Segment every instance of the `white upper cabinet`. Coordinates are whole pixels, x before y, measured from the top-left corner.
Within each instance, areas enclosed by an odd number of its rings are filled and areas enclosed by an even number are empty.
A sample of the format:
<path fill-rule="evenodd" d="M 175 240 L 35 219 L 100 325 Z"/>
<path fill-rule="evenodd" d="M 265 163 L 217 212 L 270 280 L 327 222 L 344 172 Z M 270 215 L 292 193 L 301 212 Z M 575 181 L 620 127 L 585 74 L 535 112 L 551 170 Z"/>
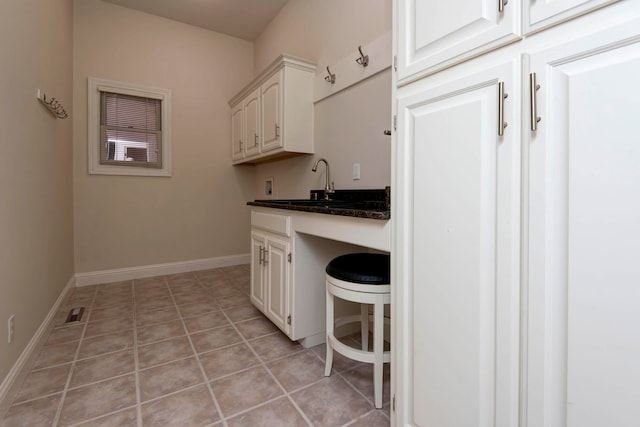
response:
<path fill-rule="evenodd" d="M 232 158 L 233 162 L 240 161 L 246 157 L 254 156 L 260 153 L 259 136 L 260 114 L 260 89 L 258 88 L 248 95 L 243 100 L 233 107 L 231 112 L 232 130 Z"/>
<path fill-rule="evenodd" d="M 260 130 L 260 89 L 256 89 L 243 100 L 244 112 L 246 141 L 245 148 L 245 156 L 250 157 L 260 153 L 260 140 L 259 136 Z"/>
<path fill-rule="evenodd" d="M 525 425 L 529 427 L 638 427 L 640 420 L 640 261 L 640 139 L 638 128 L 640 105 L 640 18 L 532 54 L 529 71 L 535 74 L 539 89 L 536 93 L 538 122 L 536 131 L 527 130 L 528 142 L 529 186 L 527 200 L 528 232 L 526 283 L 528 290 L 528 362 L 525 372 L 527 419 Z"/>
<path fill-rule="evenodd" d="M 612 3 L 619 0 L 454 0 L 444 1 L 422 0 L 395 0 L 396 20 L 396 53 L 397 83 L 401 85 L 435 73 L 443 69 L 490 51 L 520 39 L 522 35 L 527 35 L 558 24 Z M 522 21 L 524 29 L 519 28 Z"/>
<path fill-rule="evenodd" d="M 282 70 L 275 74 L 261 86 L 261 92 L 262 106 L 261 110 L 262 116 L 262 142 L 261 147 L 263 152 L 268 151 L 282 147 L 282 139 L 280 133 L 280 128 L 282 121 L 282 77 L 284 72 Z"/>
<path fill-rule="evenodd" d="M 313 133 L 313 82 L 315 65 L 305 60 L 285 55 L 282 55 L 239 93 L 229 101 L 232 114 L 232 159 L 234 164 L 245 163 L 255 163 L 294 154 L 310 154 L 314 152 Z M 240 121 L 244 123 L 241 127 L 242 132 L 236 130 Z M 242 109 L 243 113 L 239 115 L 239 105 L 243 105 Z M 243 131 L 245 136 L 240 136 Z"/>
<path fill-rule="evenodd" d="M 397 15 L 396 29 L 397 39 L 397 78 L 400 83 L 411 81 L 483 53 L 489 50 L 519 39 L 520 29 L 520 2 L 516 0 L 454 0 L 443 1 L 422 0 L 398 0 L 396 5 Z"/>
<path fill-rule="evenodd" d="M 231 115 L 232 129 L 232 158 L 234 161 L 244 157 L 244 148 L 246 140 L 244 125 L 245 127 L 244 114 L 244 107 L 243 103 L 240 103 L 232 108 Z"/>
<path fill-rule="evenodd" d="M 527 0 L 524 10 L 524 33 L 528 34 L 562 22 L 608 4 L 618 1 L 619 0 Z"/>

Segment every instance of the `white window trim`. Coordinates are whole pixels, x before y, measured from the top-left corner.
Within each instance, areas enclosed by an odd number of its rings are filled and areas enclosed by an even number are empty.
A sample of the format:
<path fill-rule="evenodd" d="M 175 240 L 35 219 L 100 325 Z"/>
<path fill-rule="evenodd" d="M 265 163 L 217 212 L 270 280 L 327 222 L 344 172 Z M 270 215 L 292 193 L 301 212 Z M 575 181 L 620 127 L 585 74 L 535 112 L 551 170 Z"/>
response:
<path fill-rule="evenodd" d="M 89 174 L 143 176 L 171 176 L 171 125 L 170 121 L 171 115 L 171 90 L 145 86 L 122 82 L 103 79 L 92 77 L 88 77 L 88 166 Z M 162 167 L 160 168 L 108 165 L 100 163 L 99 141 L 100 137 L 100 91 L 158 99 L 162 101 L 161 115 L 162 127 Z"/>

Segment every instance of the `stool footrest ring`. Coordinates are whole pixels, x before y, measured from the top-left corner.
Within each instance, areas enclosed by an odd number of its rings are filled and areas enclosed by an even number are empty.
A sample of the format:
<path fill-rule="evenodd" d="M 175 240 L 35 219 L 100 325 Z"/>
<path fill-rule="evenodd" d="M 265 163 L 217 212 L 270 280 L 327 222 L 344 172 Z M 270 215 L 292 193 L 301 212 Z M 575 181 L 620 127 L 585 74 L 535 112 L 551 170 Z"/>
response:
<path fill-rule="evenodd" d="M 348 358 L 362 362 L 369 363 L 375 363 L 375 356 L 373 352 L 360 350 L 349 346 L 345 344 L 340 341 L 333 335 L 328 335 L 327 340 L 329 341 L 329 345 L 337 352 Z M 390 363 L 390 352 L 386 350 L 383 354 L 383 363 Z"/>

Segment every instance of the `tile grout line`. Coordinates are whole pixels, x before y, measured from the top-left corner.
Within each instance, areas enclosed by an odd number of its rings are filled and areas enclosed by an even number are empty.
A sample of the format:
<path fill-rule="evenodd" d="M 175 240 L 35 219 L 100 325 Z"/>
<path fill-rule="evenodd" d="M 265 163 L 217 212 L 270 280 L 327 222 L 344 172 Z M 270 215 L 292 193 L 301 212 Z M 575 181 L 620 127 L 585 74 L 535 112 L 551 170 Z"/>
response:
<path fill-rule="evenodd" d="M 101 418 L 120 413 L 132 408 L 136 409 L 136 423 L 138 427 L 142 427 L 141 404 L 139 381 L 139 367 L 137 345 L 136 313 L 135 294 L 135 281 L 131 280 L 130 299 L 132 303 L 132 318 L 133 324 L 132 328 L 133 338 L 133 346 L 132 350 L 134 359 L 134 369 L 133 373 L 135 378 L 136 402 L 132 405 L 114 410 L 94 417 L 78 421 L 73 424 L 74 426 L 89 422 L 98 420 Z M 79 386 L 84 387 L 91 385 L 98 384 L 116 378 L 121 378 L 132 374 L 130 372 L 126 372 L 121 374 L 113 376 Z M 121 352 L 126 350 L 126 348 L 94 355 L 80 360 L 87 360 Z M 115 332 L 110 332 L 105 334 L 95 336 L 107 335 Z M 121 302 L 113 305 L 123 304 Z M 107 321 L 111 319 L 100 319 Z M 96 295 L 97 298 L 97 290 Z"/>
<path fill-rule="evenodd" d="M 242 338 L 244 343 L 248 346 L 264 367 L 272 378 L 280 387 L 290 402 L 302 416 L 305 421 L 312 427 L 313 424 L 304 412 L 295 401 L 291 395 L 321 382 L 327 377 L 322 378 L 304 386 L 288 392 L 276 377 L 267 365 L 267 361 L 260 357 L 250 344 L 250 343 L 236 327 L 232 321 L 231 323 Z M 366 415 L 377 410 L 372 401 L 368 398 L 353 384 L 344 376 L 339 371 L 334 372 L 358 394 L 364 398 L 367 402 L 373 406 L 373 409 L 347 422 L 345 425 L 352 424 Z M 307 350 L 311 352 L 314 356 L 324 363 L 318 354 L 314 350 L 304 348 L 300 351 L 285 355 L 268 361 L 269 363 L 284 359 L 303 352 Z M 233 415 L 235 417 L 241 414 L 246 413 L 254 409 L 272 402 L 283 396 L 278 397 L 262 403 Z M 275 335 L 282 332 L 276 330 L 275 332 L 258 337 L 256 337 L 251 341 L 270 335 Z M 359 364 L 345 371 L 348 372 L 359 367 Z M 239 372 L 235 372 L 226 376 L 232 376 Z M 246 371 L 251 368 L 247 368 L 240 372 Z"/>
<path fill-rule="evenodd" d="M 295 401 L 291 395 L 281 383 L 274 374 L 268 366 L 266 362 L 264 362 L 264 366 L 269 374 L 276 382 L 281 388 L 284 392 L 286 397 L 289 401 L 294 407 L 298 411 L 309 426 L 313 426 L 313 424 L 306 414 Z M 290 355 L 284 356 L 281 359 L 295 355 L 304 351 L 304 350 L 299 351 L 301 352 L 297 352 Z M 279 359 L 275 359 L 269 362 L 272 362 L 276 360 L 281 360 Z M 295 390 L 291 393 L 298 391 L 299 390 Z"/>
<path fill-rule="evenodd" d="M 82 331 L 74 357 L 70 367 L 64 389 L 63 389 L 56 413 L 52 422 L 52 427 L 56 427 L 59 423 L 62 412 L 73 374 L 76 363 L 82 347 L 88 323 L 91 317 L 97 294 L 98 287 L 96 286 L 93 291 L 93 295 L 91 301 L 91 305 L 87 311 Z"/>
<path fill-rule="evenodd" d="M 271 377 L 278 385 L 284 393 L 284 395 L 308 424 L 309 426 L 313 426 L 313 424 L 307 416 L 292 398 L 284 387 L 276 377 L 267 365 L 267 362 L 258 354 L 250 343 L 239 330 L 223 310 L 223 314 L 225 315 L 241 338 L 243 343 L 250 349 L 260 362 L 260 366 L 264 368 Z M 256 408 L 267 404 L 277 399 L 274 398 L 273 400 L 259 404 L 252 408 L 246 410 L 234 415 L 234 417 L 240 414 L 247 412 Z M 281 333 L 278 329 L 274 333 L 261 336 L 255 338 L 256 340 L 265 336 L 274 335 Z M 275 361 L 292 355 L 291 354 L 274 359 Z M 249 298 L 252 296 L 248 293 Z M 300 351 L 301 353 L 304 349 Z M 283 396 L 278 396 L 279 398 Z"/>
<path fill-rule="evenodd" d="M 212 381 L 217 381 L 222 378 L 229 377 L 238 373 L 247 371 L 251 369 L 254 369 L 259 366 L 264 368 L 270 376 L 274 379 L 285 395 L 291 401 L 286 392 L 286 391 L 273 375 L 266 365 L 266 362 L 258 354 L 246 338 L 240 331 L 224 310 L 223 308 L 221 311 L 229 323 L 241 339 L 241 342 L 252 352 L 259 362 L 259 363 L 251 367 L 246 368 L 240 371 L 226 375 L 225 377 L 217 378 Z M 232 415 L 227 418 L 232 418 L 251 411 L 256 408 L 272 402 L 284 396 L 279 396 L 268 400 L 252 407 L 239 412 Z M 266 334 L 263 336 L 274 335 L 279 332 L 277 330 L 272 334 Z M 309 423 L 306 416 L 302 414 L 303 418 Z M 250 298 L 250 294 L 246 295 Z M 256 339 L 261 338 L 262 337 L 256 337 Z M 296 404 L 296 409 L 299 411 Z M 226 423 L 226 417 L 225 418 L 225 425 Z M 241 321 L 237 323 L 243 323 Z M 246 294 L 243 290 L 242 292 Z"/>
<path fill-rule="evenodd" d="M 351 424 L 362 417 L 372 412 L 378 411 L 382 411 L 382 413 L 387 419 L 386 414 L 383 410 L 385 405 L 383 401 L 383 408 L 375 408 L 375 403 L 370 399 L 361 391 L 343 374 L 357 369 L 367 362 L 363 362 L 341 372 L 337 370 L 332 366 L 331 375 L 336 375 L 348 384 L 354 391 L 365 399 L 369 403 L 373 406 L 373 410 L 370 411 L 354 419 L 343 425 L 343 427 Z M 311 351 L 323 364 L 326 363 L 316 351 Z M 358 343 L 352 339 L 356 344 Z M 335 364 L 335 358 L 334 361 Z"/>
<path fill-rule="evenodd" d="M 227 423 L 223 416 L 222 410 L 209 382 L 206 373 L 202 364 L 198 353 L 192 340 L 182 314 L 174 297 L 174 293 L 170 286 L 168 285 L 170 296 L 174 304 L 184 331 L 185 331 L 187 339 L 190 345 L 201 374 L 205 385 L 208 390 L 217 412 L 223 426 L 227 427 Z M 203 288 L 197 275 L 193 274 L 197 283 Z M 209 424 L 214 424 L 219 421 L 214 422 Z"/>
<path fill-rule="evenodd" d="M 74 423 L 69 425 L 68 427 L 74 427 L 79 426 L 88 422 L 91 422 L 99 420 L 104 417 L 106 417 L 123 412 L 124 412 L 130 409 L 135 408 L 135 404 L 130 406 L 129 406 L 109 412 L 90 418 L 89 418 L 75 422 Z"/>
<path fill-rule="evenodd" d="M 318 384 L 328 378 L 323 376 L 316 380 L 297 388 L 287 391 L 269 366 L 277 362 L 309 351 L 313 357 L 322 362 L 321 354 L 314 347 L 300 349 L 269 360 L 260 356 L 251 343 L 268 336 L 281 334 L 280 330 L 249 338 L 244 335 L 237 326 L 258 319 L 267 318 L 260 315 L 248 318 L 242 318 L 243 314 L 237 316 L 231 312 L 227 315 L 227 310 L 231 310 L 237 307 L 247 306 L 247 302 L 222 309 L 218 303 L 216 290 L 220 289 L 220 297 L 227 297 L 222 292 L 224 287 L 216 276 L 208 277 L 206 285 L 196 272 L 190 272 L 190 276 L 197 287 L 189 287 L 189 292 L 185 292 L 179 287 L 180 281 L 175 282 L 172 288 L 171 275 L 157 276 L 159 286 L 162 282 L 162 289 L 168 289 L 172 305 L 171 309 L 175 310 L 179 320 L 185 335 L 162 339 L 141 345 L 138 340 L 139 328 L 137 324 L 137 303 L 140 298 L 144 299 L 144 293 L 140 293 L 136 299 L 136 281 L 129 281 L 130 285 L 129 290 L 133 290 L 131 297 L 133 311 L 132 315 L 133 323 L 132 327 L 136 402 L 132 405 L 114 410 L 89 418 L 73 421 L 74 426 L 103 419 L 110 419 L 113 415 L 128 412 L 135 408 L 137 426 L 141 427 L 144 423 L 142 417 L 141 360 L 138 348 L 185 337 L 186 335 L 192 355 L 150 366 L 144 369 L 154 368 L 190 358 L 195 357 L 203 382 L 150 399 L 143 404 L 157 401 L 205 385 L 209 391 L 210 396 L 218 413 L 218 420 L 205 425 L 210 426 L 223 426 L 228 427 L 228 421 L 238 418 L 259 408 L 268 406 L 285 397 L 309 427 L 314 425 L 303 410 L 295 401 L 292 396 L 297 393 Z M 278 386 L 283 394 L 268 399 L 231 415 L 225 416 L 214 392 L 212 383 L 259 367 L 264 369 L 268 375 Z M 200 313 L 186 317 L 181 312 L 180 307 L 198 303 L 186 298 L 191 291 L 195 293 L 196 289 L 203 291 L 214 304 L 228 323 L 228 325 L 206 328 L 192 333 L 196 334 L 230 326 L 240 336 L 240 341 L 207 350 L 199 354 L 195 347 L 195 343 L 187 326 L 188 319 L 206 315 L 212 312 Z M 80 336 L 75 353 L 70 365 L 63 390 L 40 396 L 19 403 L 24 404 L 46 397 L 60 395 L 60 400 L 57 405 L 53 423 L 54 427 L 60 423 L 63 410 L 70 392 L 79 388 L 93 385 L 116 378 L 121 378 L 131 374 L 131 372 L 115 375 L 92 382 L 71 387 L 73 377 L 79 368 L 78 363 L 107 355 L 118 353 L 127 349 L 120 349 L 87 357 L 80 359 L 81 350 L 88 340 L 95 337 L 86 337 L 90 330 L 90 325 L 94 315 L 102 314 L 96 312 L 102 287 L 108 285 L 98 285 L 94 288 Z M 207 376 L 201 357 L 219 350 L 232 347 L 238 345 L 247 346 L 257 361 L 255 364 L 211 380 Z M 356 386 L 357 382 L 351 382 L 346 376 L 363 365 L 359 364 L 339 372 L 335 370 L 331 374 L 341 378 L 345 383 L 372 406 L 370 410 L 342 424 L 343 427 L 351 426 L 378 411 L 385 420 L 391 419 L 384 409 L 376 409 L 372 401 Z M 232 275 L 226 275 L 231 278 L 224 282 L 250 298 L 250 292 L 246 291 L 244 285 L 246 278 L 244 273 L 243 277 Z M 113 301 L 98 310 L 106 309 L 123 304 L 123 301 L 115 301 L 115 296 Z M 145 308 L 144 312 L 154 312 L 170 308 L 169 307 Z M 143 326 L 147 327 L 169 322 L 167 320 Z M 66 365 L 62 363 L 39 369 L 44 370 L 52 367 Z M 253 335 L 254 329 L 247 329 L 248 336 Z M 231 315 L 240 318 L 235 322 L 231 321 Z M 115 333 L 108 332 L 94 336 L 98 337 Z M 347 338 L 357 346 L 357 341 L 352 337 Z M 101 320 L 109 321 L 115 317 L 109 317 Z M 140 286 L 139 291 L 143 292 L 144 288 Z M 354 381 L 358 381 L 359 377 L 354 377 Z M 224 274 L 218 277 L 225 278 Z M 56 344 L 66 344 L 62 342 Z"/>
<path fill-rule="evenodd" d="M 242 343 L 250 349 L 259 362 L 258 364 L 246 368 L 239 371 L 228 374 L 210 381 L 207 378 L 208 384 L 213 394 L 213 389 L 211 385 L 212 382 L 217 381 L 223 378 L 227 378 L 242 372 L 248 371 L 262 365 L 262 360 L 248 343 L 244 336 L 236 326 L 234 323 L 224 310 L 235 308 L 241 306 L 234 306 L 225 308 L 220 307 L 221 312 L 229 324 L 231 326 L 241 339 L 241 341 L 233 344 L 212 349 L 208 352 L 211 352 Z M 240 414 L 244 413 L 253 408 L 239 412 L 223 418 L 223 422 L 226 427 L 227 424 L 227 420 L 235 417 Z M 255 319 L 254 317 L 250 319 L 244 319 L 239 322 Z M 212 291 L 206 288 L 205 291 L 211 292 Z M 260 405 L 256 405 L 256 407 L 262 405 L 263 401 Z M 241 290 L 240 291 L 246 294 L 247 293 Z M 200 279 L 198 276 L 198 280 L 200 283 Z"/>
<path fill-rule="evenodd" d="M 136 401 L 136 422 L 138 427 L 143 427 L 142 412 L 139 368 L 138 345 L 138 339 L 137 334 L 138 334 L 136 321 L 137 319 L 136 313 L 137 313 L 136 287 L 135 280 L 132 280 L 131 291 L 132 291 L 133 321 L 133 345 L 135 381 Z"/>

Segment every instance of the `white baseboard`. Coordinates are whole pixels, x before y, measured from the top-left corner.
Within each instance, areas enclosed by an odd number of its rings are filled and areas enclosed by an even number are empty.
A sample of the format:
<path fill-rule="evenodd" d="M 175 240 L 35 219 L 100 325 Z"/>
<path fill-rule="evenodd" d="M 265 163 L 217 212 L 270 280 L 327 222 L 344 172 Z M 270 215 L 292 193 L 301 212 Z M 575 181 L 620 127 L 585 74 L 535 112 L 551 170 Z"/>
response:
<path fill-rule="evenodd" d="M 5 378 L 0 386 L 0 420 L 2 419 L 14 396 L 17 391 L 14 387 L 19 386 L 24 377 L 27 373 L 31 359 L 34 354 L 44 343 L 42 342 L 47 336 L 50 326 L 63 303 L 65 302 L 68 293 L 75 285 L 75 277 L 72 277 L 68 282 L 60 294 L 43 321 Z"/>
<path fill-rule="evenodd" d="M 241 254 L 228 256 L 188 261 L 159 264 L 118 269 L 97 271 L 85 273 L 78 273 L 75 275 L 76 287 L 84 286 L 150 277 L 194 271 L 210 269 L 250 263 L 250 254 Z"/>

